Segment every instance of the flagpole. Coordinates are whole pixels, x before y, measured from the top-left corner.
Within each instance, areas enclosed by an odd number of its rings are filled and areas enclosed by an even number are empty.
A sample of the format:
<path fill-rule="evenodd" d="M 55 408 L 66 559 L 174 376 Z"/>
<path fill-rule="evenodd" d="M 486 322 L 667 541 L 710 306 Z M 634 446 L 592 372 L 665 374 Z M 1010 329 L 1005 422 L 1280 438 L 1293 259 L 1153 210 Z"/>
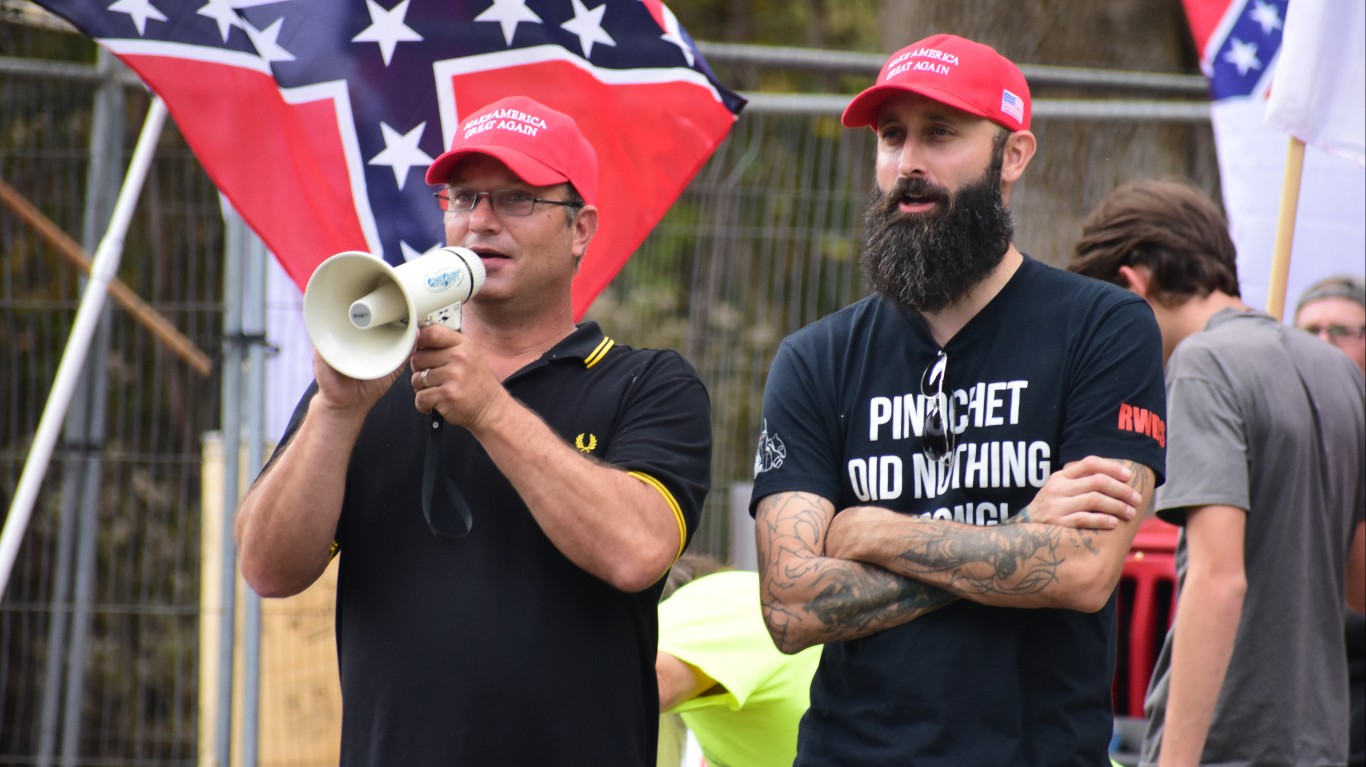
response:
<path fill-rule="evenodd" d="M 1295 228 L 1305 153 L 1305 142 L 1292 136 L 1289 143 L 1286 162 L 1268 292 L 1266 312 L 1279 320 L 1283 317 L 1286 289 Z"/>
<path fill-rule="evenodd" d="M 119 267 L 125 236 L 168 112 L 160 97 L 154 96 L 106 232 L 91 263 L 89 279 L 37 430 L 0 537 L 0 597 L 5 593 L 10 575 L 54 446 L 61 429 L 112 281 Z"/>

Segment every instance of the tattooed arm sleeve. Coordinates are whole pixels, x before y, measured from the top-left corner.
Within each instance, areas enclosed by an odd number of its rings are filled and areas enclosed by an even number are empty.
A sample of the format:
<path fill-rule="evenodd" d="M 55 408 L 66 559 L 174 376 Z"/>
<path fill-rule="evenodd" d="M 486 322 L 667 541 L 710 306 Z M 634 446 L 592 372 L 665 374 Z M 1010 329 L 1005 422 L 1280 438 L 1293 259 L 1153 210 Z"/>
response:
<path fill-rule="evenodd" d="M 898 514 L 872 507 L 856 507 L 843 511 L 830 527 L 828 546 L 831 554 L 872 564 L 941 589 L 962 598 L 989 605 L 1021 607 L 1061 607 L 1090 612 L 1103 608 L 1119 579 L 1125 557 L 1154 490 L 1154 474 L 1149 467 L 1126 460 L 1132 474 L 1130 484 L 1141 496 L 1137 514 L 1111 530 L 1084 529 L 1033 523 L 975 526 Z"/>
<path fill-rule="evenodd" d="M 804 492 L 785 492 L 764 497 L 756 507 L 755 514 L 763 617 L 778 649 L 793 654 L 809 646 L 865 636 L 912 620 L 957 599 L 946 591 L 911 578 L 900 576 L 874 565 L 827 557 L 824 553 L 825 536 L 834 515 L 834 505 L 824 498 Z"/>

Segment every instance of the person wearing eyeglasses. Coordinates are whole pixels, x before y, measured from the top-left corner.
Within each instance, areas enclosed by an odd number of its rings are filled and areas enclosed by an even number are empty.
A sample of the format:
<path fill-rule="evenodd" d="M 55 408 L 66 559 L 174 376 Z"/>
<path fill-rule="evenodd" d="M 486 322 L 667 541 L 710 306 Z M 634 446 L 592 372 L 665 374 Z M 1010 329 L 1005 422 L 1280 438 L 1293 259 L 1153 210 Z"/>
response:
<path fill-rule="evenodd" d="M 708 395 L 695 369 L 675 351 L 635 349 L 608 336 L 595 322 L 573 322 L 570 283 L 599 223 L 597 155 L 572 117 L 529 98 L 509 96 L 469 114 L 425 176 L 438 190 L 431 211 L 444 222 L 446 243 L 475 251 L 486 269 L 482 290 L 464 305 L 461 331 L 435 324 L 422 328 L 408 364 L 375 381 L 349 379 L 314 355 L 315 381 L 296 411 L 281 446 L 240 505 L 235 525 L 243 576 L 263 597 L 295 594 L 320 577 L 335 546 L 339 557 L 336 629 L 342 692 L 341 765 L 653 765 L 657 741 L 656 612 L 664 576 L 696 530 L 709 482 L 711 442 Z"/>
<path fill-rule="evenodd" d="M 1295 326 L 1338 347 L 1366 374 L 1366 283 L 1361 276 L 1338 275 L 1325 278 L 1311 285 L 1301 297 L 1294 315 Z"/>
<path fill-rule="evenodd" d="M 1351 567 L 1349 553 L 1366 511 L 1366 384 L 1356 367 L 1339 351 L 1246 305 L 1240 296 L 1235 248 L 1222 214 L 1206 193 L 1181 180 L 1143 180 L 1122 185 L 1104 198 L 1087 217 L 1069 269 L 1128 288 L 1149 301 L 1162 328 L 1169 418 L 1168 479 L 1155 498 L 1158 517 L 1183 527 L 1178 544 L 1178 606 L 1150 682 L 1145 708 L 1147 727 L 1141 750 L 1141 765 L 1344 765 L 1348 759 L 1348 677 L 1343 643 L 1346 583 L 1362 584 L 1366 573 Z"/>
<path fill-rule="evenodd" d="M 843 113 L 843 125 L 876 132 L 875 189 L 867 208 L 861 265 L 875 293 L 785 338 L 771 366 L 764 397 L 753 500 L 764 618 L 775 643 L 786 653 L 824 644 L 798 737 L 796 765 L 1037 765 L 1107 765 L 1114 718 L 1110 692 L 1116 657 L 1116 589 L 1126 554 L 1164 464 L 1165 424 L 1159 332 L 1150 309 L 1136 295 L 1036 262 L 1013 245 L 1009 200 L 1036 150 L 1028 86 L 1018 67 L 988 46 L 953 35 L 936 35 L 903 48 L 886 62 L 875 84 L 854 98 Z"/>
<path fill-rule="evenodd" d="M 1294 325 L 1330 343 L 1345 352 L 1366 375 L 1366 282 L 1358 275 L 1338 275 L 1324 278 L 1311 285 L 1300 298 L 1294 317 Z M 1349 767 L 1366 767 L 1366 615 L 1362 611 L 1366 606 L 1366 582 L 1349 577 L 1347 585 L 1348 605 L 1345 636 L 1349 678 L 1350 720 Z M 1362 571 L 1366 571 L 1366 534 L 1357 534 L 1351 554 L 1352 562 Z"/>

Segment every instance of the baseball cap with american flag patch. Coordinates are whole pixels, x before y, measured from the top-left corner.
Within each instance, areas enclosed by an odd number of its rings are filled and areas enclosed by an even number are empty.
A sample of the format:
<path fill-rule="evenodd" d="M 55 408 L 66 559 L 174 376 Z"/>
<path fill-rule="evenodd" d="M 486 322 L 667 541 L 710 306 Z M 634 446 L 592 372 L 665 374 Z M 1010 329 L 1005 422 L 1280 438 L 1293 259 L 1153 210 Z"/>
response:
<path fill-rule="evenodd" d="M 842 122 L 847 127 L 876 126 L 879 108 L 886 99 L 898 93 L 913 92 L 994 122 L 1011 131 L 1029 130 L 1031 116 L 1031 104 L 1028 86 L 1022 73 L 1016 65 L 989 46 L 950 34 L 940 34 L 923 39 L 900 50 L 885 63 L 875 84 L 854 98 L 843 113 Z"/>

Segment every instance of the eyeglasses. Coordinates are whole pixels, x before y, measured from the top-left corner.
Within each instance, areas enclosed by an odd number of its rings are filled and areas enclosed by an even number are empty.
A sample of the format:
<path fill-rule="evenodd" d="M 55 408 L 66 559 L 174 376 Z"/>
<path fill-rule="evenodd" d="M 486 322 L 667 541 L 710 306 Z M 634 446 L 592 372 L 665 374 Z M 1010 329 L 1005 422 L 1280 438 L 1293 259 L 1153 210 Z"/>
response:
<path fill-rule="evenodd" d="M 955 435 L 951 426 L 954 416 L 951 392 L 945 392 L 944 385 L 947 367 L 947 354 L 941 350 L 922 375 L 921 394 L 927 399 L 922 430 L 922 450 L 928 460 L 940 462 L 943 470 L 948 470 L 952 465 L 955 449 Z"/>
<path fill-rule="evenodd" d="M 1358 326 L 1354 327 L 1341 325 L 1308 325 L 1301 328 L 1311 334 L 1323 338 L 1338 346 L 1361 342 L 1366 336 L 1366 326 Z"/>
<path fill-rule="evenodd" d="M 467 187 L 450 187 L 434 193 L 441 211 L 458 215 L 468 214 L 477 206 L 481 198 L 488 198 L 494 212 L 499 215 L 522 217 L 529 216 L 534 210 L 536 204 L 558 205 L 577 209 L 583 207 L 583 202 L 560 200 L 551 200 L 536 197 L 522 190 L 508 189 L 481 192 Z"/>

